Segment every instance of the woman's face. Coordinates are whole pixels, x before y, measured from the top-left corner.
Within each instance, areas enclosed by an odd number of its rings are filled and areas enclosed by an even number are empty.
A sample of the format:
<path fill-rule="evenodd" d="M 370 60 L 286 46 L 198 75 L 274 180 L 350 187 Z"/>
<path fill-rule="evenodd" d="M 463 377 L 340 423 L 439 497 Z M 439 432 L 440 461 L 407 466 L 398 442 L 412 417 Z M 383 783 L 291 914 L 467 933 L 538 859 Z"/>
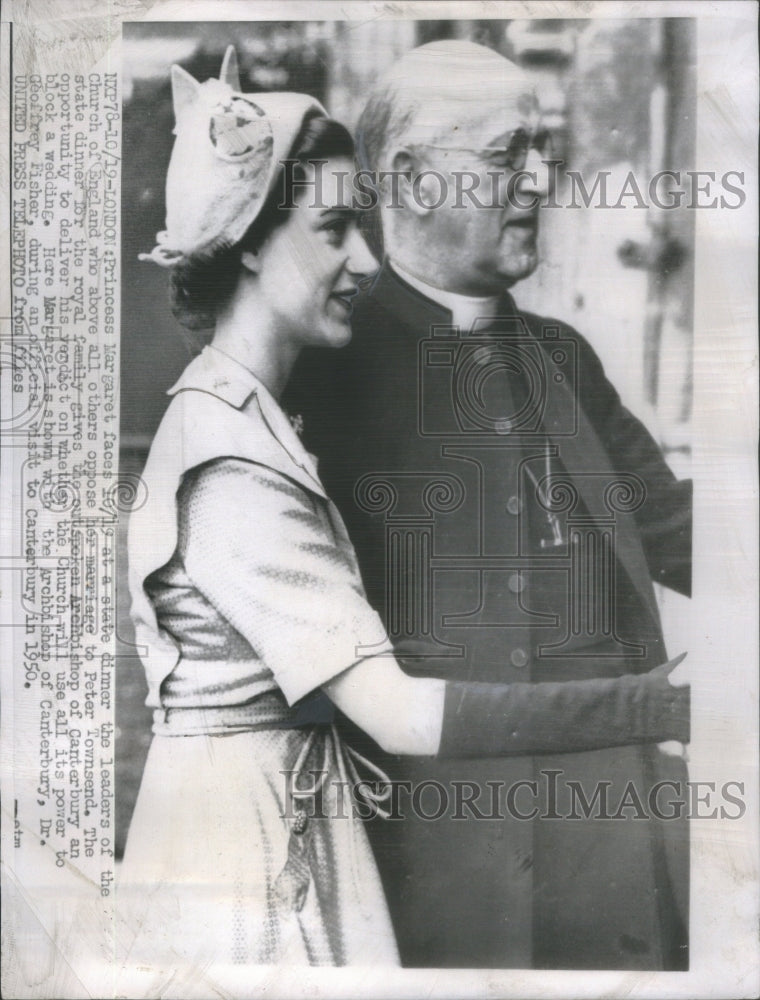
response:
<path fill-rule="evenodd" d="M 353 162 L 346 157 L 328 160 L 320 167 L 307 167 L 305 184 L 297 190 L 296 207 L 290 210 L 288 220 L 271 234 L 257 253 L 258 288 L 271 312 L 278 335 L 290 339 L 295 346 L 344 346 L 351 338 L 350 318 L 352 310 L 352 299 L 358 292 L 358 281 L 376 270 L 378 265 L 358 231 L 358 214 L 351 206 Z"/>

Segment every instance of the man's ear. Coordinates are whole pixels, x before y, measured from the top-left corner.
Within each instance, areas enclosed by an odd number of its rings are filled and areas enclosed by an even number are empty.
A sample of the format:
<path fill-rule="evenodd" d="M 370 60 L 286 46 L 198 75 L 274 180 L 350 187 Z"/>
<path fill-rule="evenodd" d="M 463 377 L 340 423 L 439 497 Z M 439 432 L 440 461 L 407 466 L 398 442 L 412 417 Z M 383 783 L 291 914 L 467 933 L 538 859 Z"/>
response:
<path fill-rule="evenodd" d="M 260 270 L 260 259 L 258 254 L 254 251 L 248 250 L 244 250 L 241 254 L 241 264 L 245 269 L 253 274 L 258 274 Z"/>
<path fill-rule="evenodd" d="M 394 176 L 390 178 L 391 187 L 389 192 L 392 200 L 391 204 L 400 205 L 406 208 L 417 216 L 425 216 L 429 211 L 424 196 L 426 178 L 419 179 L 421 168 L 420 160 L 411 149 L 402 146 L 394 154 L 391 161 L 391 168 Z"/>

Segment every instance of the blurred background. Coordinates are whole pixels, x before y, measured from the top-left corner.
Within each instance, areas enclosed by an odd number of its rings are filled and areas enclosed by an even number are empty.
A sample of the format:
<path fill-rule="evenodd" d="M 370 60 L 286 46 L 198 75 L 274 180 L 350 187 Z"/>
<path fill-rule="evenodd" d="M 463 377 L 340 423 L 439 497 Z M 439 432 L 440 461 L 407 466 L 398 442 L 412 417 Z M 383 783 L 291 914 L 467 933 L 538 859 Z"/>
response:
<path fill-rule="evenodd" d="M 226 46 L 236 44 L 243 92 L 295 90 L 316 96 L 333 116 L 352 129 L 375 79 L 409 48 L 442 38 L 463 38 L 487 45 L 520 64 L 533 76 L 545 122 L 555 135 L 555 155 L 566 162 L 558 177 L 557 201 L 568 204 L 566 169 L 580 172 L 590 187 L 597 171 L 608 171 L 609 202 L 614 204 L 630 172 L 646 197 L 649 178 L 660 169 L 683 171 L 694 168 L 696 125 L 695 22 L 688 19 L 568 20 L 411 20 L 356 22 L 124 23 L 123 34 L 122 307 L 121 354 L 121 471 L 139 473 L 168 400 L 166 392 L 201 345 L 175 322 L 169 310 L 166 271 L 137 260 L 138 253 L 150 251 L 164 222 L 164 182 L 172 144 L 173 115 L 168 71 L 177 62 L 201 82 L 218 74 Z M 512 290 L 520 307 L 569 322 L 591 341 L 625 402 L 650 427 L 678 476 L 689 476 L 694 272 L 694 210 L 638 208 L 630 197 L 620 209 L 568 208 L 541 213 L 541 267 Z M 118 584 L 117 739 L 117 856 L 121 854 L 150 739 L 151 714 L 143 706 L 147 692 L 130 625 L 126 581 L 126 518 L 122 518 Z M 684 609 L 678 598 L 661 594 L 667 636 L 686 634 Z"/>

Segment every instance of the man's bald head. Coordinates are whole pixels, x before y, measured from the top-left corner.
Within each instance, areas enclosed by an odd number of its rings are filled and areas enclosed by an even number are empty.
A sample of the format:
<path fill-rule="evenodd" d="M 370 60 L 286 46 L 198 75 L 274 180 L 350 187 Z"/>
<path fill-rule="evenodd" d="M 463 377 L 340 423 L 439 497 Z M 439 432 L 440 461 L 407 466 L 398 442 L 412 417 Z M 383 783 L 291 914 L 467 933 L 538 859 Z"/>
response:
<path fill-rule="evenodd" d="M 480 296 L 495 294 L 531 273 L 537 265 L 537 198 L 543 190 L 545 166 L 539 172 L 538 147 L 533 137 L 540 134 L 540 118 L 532 86 L 524 71 L 492 50 L 467 41 L 440 41 L 412 50 L 399 60 L 378 83 L 360 119 L 357 131 L 357 147 L 362 167 L 374 173 L 378 187 L 384 251 L 392 263 L 431 286 L 465 295 Z M 528 201 L 510 198 L 511 186 Z"/>
<path fill-rule="evenodd" d="M 468 41 L 446 40 L 431 43 L 409 51 L 381 78 L 370 97 L 357 125 L 358 147 L 363 167 L 375 170 L 389 169 L 394 147 L 405 144 L 454 143 L 460 127 L 478 117 L 486 118 L 497 107 L 516 120 L 529 114 L 536 107 L 530 81 L 520 68 L 491 49 Z"/>

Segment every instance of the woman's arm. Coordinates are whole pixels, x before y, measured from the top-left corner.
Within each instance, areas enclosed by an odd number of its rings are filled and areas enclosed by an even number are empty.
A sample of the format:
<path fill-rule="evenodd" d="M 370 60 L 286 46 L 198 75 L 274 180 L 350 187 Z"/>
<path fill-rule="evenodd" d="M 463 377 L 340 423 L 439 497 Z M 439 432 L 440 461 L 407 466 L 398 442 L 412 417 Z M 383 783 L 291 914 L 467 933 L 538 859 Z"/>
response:
<path fill-rule="evenodd" d="M 688 688 L 672 688 L 661 667 L 647 675 L 564 683 L 520 684 L 461 683 L 409 676 L 399 667 L 378 616 L 368 605 L 350 555 L 332 537 L 318 500 L 276 471 L 244 461 L 224 459 L 188 473 L 179 494 L 179 552 L 193 583 L 239 632 L 272 673 L 291 705 L 321 686 L 340 708 L 389 752 L 417 755 L 476 756 L 570 751 L 636 743 L 688 740 Z"/>
<path fill-rule="evenodd" d="M 376 657 L 361 661 L 324 685 L 324 689 L 338 708 L 370 736 L 385 752 L 406 755 L 433 756 L 439 752 L 447 682 L 438 679 L 414 677 L 405 673 L 393 657 Z"/>
<path fill-rule="evenodd" d="M 588 680 L 533 684 L 491 684 L 472 682 L 453 682 L 408 676 L 392 657 L 363 660 L 323 686 L 338 707 L 389 753 L 459 757 L 573 752 L 628 744 L 689 740 L 689 687 L 672 685 L 667 677 L 683 656 L 646 674 Z"/>

